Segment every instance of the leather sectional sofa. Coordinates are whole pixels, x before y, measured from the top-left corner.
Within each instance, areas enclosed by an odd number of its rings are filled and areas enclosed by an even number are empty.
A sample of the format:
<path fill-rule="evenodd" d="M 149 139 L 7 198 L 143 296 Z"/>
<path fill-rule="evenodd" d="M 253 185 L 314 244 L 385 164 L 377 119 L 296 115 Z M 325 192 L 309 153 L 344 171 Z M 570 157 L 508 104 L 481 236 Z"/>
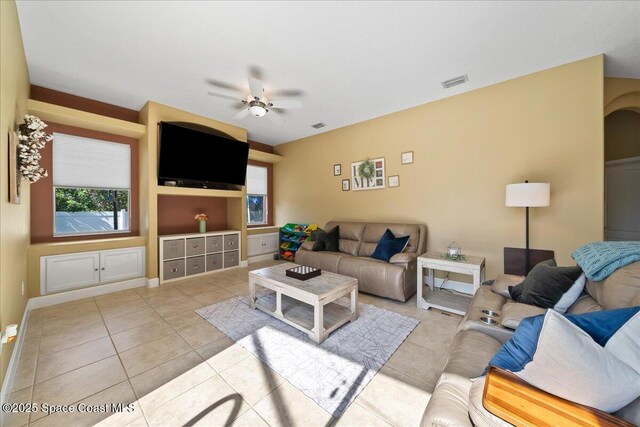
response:
<path fill-rule="evenodd" d="M 523 318 L 545 313 L 543 308 L 517 303 L 509 298 L 508 286 L 518 284 L 523 278 L 519 276 L 499 275 L 493 284 L 481 286 L 472 299 L 467 315 L 462 318 L 458 327 L 459 331 L 451 344 L 448 359 L 423 416 L 421 426 L 474 426 L 469 417 L 470 391 L 473 383 L 471 379 L 481 376 L 491 358 L 508 339 Z M 640 262 L 636 262 L 618 270 L 602 282 L 587 281 L 583 295 L 569 308 L 568 313 L 585 313 L 605 309 L 613 309 L 640 305 Z M 619 417 L 640 426 L 640 397 L 626 407 L 615 413 Z M 500 313 L 496 324 L 489 325 L 481 321 L 481 317 L 486 317 L 485 308 Z M 483 426 L 510 425 L 494 417 L 485 417 L 485 422 L 474 424 Z M 481 399 L 481 395 L 472 393 L 471 399 Z M 481 402 L 473 402 L 477 408 Z"/>
<path fill-rule="evenodd" d="M 337 222 L 333 221 L 326 224 L 324 230 L 331 231 L 335 226 L 339 226 L 339 252 L 312 251 L 313 242 L 305 242 L 296 253 L 295 262 L 300 265 L 309 266 L 344 275 L 357 278 L 360 292 L 368 293 L 400 301 L 407 301 L 416 291 L 416 258 L 425 252 L 426 242 L 426 226 L 419 224 L 378 223 L 360 222 Z M 407 246 L 403 252 L 395 255 L 387 262 L 371 258 L 379 240 L 388 228 L 397 237 L 410 235 Z"/>

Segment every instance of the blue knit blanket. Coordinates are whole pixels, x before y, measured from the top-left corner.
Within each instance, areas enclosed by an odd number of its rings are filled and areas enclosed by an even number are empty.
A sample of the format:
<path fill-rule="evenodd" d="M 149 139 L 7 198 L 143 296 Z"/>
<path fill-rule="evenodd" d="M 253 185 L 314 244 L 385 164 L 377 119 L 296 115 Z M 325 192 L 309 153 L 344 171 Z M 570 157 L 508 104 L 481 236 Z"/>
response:
<path fill-rule="evenodd" d="M 605 279 L 618 269 L 640 260 L 640 241 L 608 241 L 606 242 L 596 242 L 585 245 L 577 249 L 572 253 L 572 257 L 583 270 L 589 280 L 596 281 L 600 281 Z"/>

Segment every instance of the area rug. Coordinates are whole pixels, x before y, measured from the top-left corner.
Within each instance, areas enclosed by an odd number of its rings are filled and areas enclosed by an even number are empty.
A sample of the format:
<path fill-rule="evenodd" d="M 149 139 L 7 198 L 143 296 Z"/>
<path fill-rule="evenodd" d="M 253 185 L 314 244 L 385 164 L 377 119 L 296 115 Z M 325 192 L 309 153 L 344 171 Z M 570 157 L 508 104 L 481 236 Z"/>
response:
<path fill-rule="evenodd" d="M 320 345 L 310 340 L 306 334 L 260 311 L 251 308 L 248 295 L 233 298 L 196 310 L 198 314 L 250 352 L 313 400 L 333 416 L 338 417 L 358 395 L 417 325 L 420 321 L 372 305 L 358 303 L 358 320 L 346 324 L 334 332 Z M 345 298 L 336 302 L 348 306 L 350 302 Z"/>

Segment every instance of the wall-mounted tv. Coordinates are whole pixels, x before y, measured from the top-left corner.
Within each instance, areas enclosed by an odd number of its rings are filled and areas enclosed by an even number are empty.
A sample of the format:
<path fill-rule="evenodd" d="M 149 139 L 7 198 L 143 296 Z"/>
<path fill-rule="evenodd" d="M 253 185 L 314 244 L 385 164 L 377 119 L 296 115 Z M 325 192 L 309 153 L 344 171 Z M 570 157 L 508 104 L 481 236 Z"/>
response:
<path fill-rule="evenodd" d="M 160 185 L 166 185 L 166 181 L 175 181 L 178 186 L 207 188 L 236 189 L 245 184 L 249 144 L 234 139 L 219 131 L 195 124 L 179 122 L 160 122 L 159 141 L 158 180 Z"/>

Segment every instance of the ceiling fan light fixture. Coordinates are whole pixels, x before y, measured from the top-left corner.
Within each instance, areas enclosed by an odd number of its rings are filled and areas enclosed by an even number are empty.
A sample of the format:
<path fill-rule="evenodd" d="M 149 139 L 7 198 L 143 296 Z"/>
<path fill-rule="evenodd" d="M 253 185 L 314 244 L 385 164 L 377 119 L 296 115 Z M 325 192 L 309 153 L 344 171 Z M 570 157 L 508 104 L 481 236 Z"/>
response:
<path fill-rule="evenodd" d="M 259 105 L 252 105 L 249 109 L 252 115 L 258 117 L 262 117 L 266 115 L 267 111 L 263 106 Z"/>

